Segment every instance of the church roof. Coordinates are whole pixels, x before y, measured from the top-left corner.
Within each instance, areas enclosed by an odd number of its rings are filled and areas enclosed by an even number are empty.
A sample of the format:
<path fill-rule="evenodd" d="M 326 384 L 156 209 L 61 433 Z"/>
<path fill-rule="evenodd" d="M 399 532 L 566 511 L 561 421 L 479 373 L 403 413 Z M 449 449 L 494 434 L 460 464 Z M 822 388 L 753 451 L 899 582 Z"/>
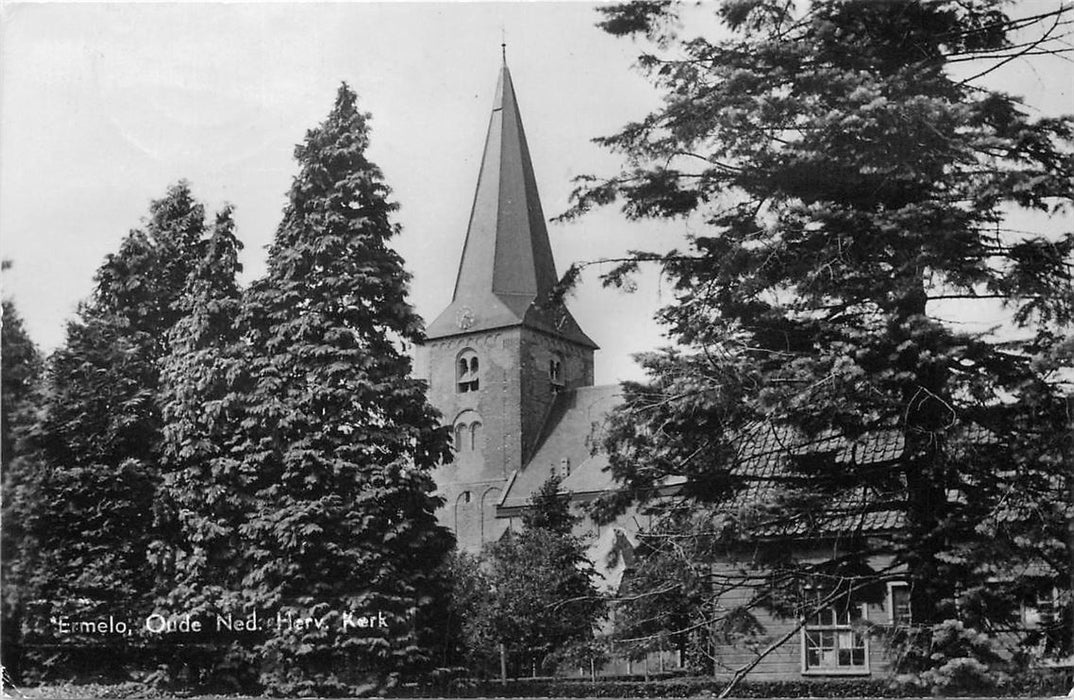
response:
<path fill-rule="evenodd" d="M 554 400 L 532 454 L 523 469 L 518 472 L 500 503 L 501 508 L 525 507 L 532 495 L 554 471 L 565 477 L 561 488 L 576 495 L 597 494 L 614 487 L 610 473 L 605 470 L 607 459 L 603 452 L 594 450 L 601 437 L 603 425 L 610 411 L 622 401 L 620 385 L 606 385 L 580 388 L 562 392 Z"/>
<path fill-rule="evenodd" d="M 597 347 L 581 330 L 565 308 L 543 308 L 558 279 L 514 88 L 508 67 L 504 64 L 499 76 L 464 247 L 451 304 L 427 328 L 427 337 L 436 338 L 509 326 L 525 325 L 558 335 L 591 347 Z"/>

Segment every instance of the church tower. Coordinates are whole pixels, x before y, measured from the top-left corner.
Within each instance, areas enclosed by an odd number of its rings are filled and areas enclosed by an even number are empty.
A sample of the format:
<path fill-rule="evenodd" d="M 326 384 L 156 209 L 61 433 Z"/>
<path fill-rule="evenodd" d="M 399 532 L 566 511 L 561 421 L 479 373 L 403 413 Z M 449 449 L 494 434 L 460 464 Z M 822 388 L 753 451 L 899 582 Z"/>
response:
<path fill-rule="evenodd" d="M 550 307 L 547 298 L 558 278 L 510 73 L 505 63 L 499 76 L 467 232 L 451 303 L 428 327 L 425 348 L 430 386 L 429 398 L 453 429 L 455 461 L 439 468 L 435 476 L 439 493 L 446 501 L 439 519 L 456 533 L 461 548 L 473 550 L 501 535 L 508 521 L 496 519 L 496 508 L 509 484 L 530 459 L 558 394 L 593 384 L 593 353 L 597 346 L 581 330 L 565 307 Z"/>

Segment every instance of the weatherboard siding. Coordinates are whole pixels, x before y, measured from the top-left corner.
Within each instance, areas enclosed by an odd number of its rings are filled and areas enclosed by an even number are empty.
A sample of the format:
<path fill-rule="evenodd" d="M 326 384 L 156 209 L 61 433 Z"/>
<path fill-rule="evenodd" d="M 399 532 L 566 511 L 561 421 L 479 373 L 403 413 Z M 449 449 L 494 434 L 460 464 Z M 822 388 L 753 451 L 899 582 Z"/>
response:
<path fill-rule="evenodd" d="M 865 669 L 823 671 L 815 669 L 806 672 L 803 653 L 803 632 L 797 629 L 787 641 L 766 655 L 748 675 L 753 680 L 786 680 L 807 677 L 860 677 L 887 674 L 890 670 L 890 663 L 880 639 L 866 637 L 866 649 L 868 660 Z M 722 643 L 713 647 L 712 652 L 716 659 L 716 674 L 730 674 L 750 663 L 761 653 L 799 625 L 799 620 L 778 617 L 764 610 L 756 610 L 753 614 L 762 630 L 758 636 L 731 643 Z M 747 587 L 722 593 L 718 602 L 718 611 L 725 612 L 747 604 L 752 594 Z M 885 626 L 890 622 L 889 601 L 885 600 L 878 604 L 865 605 L 865 619 L 873 624 Z M 714 575 L 738 575 L 744 570 L 741 564 L 714 566 Z M 756 576 L 764 572 L 745 569 Z M 873 568 L 879 568 L 881 562 L 872 562 Z M 814 558 L 803 556 L 803 560 Z"/>

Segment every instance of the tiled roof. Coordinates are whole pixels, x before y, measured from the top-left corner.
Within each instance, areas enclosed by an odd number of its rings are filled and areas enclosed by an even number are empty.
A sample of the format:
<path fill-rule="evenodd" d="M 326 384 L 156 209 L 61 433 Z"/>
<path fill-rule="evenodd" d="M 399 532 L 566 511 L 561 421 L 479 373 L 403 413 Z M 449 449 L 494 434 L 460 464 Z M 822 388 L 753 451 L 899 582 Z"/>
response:
<path fill-rule="evenodd" d="M 883 494 L 859 484 L 827 493 L 824 507 L 789 516 L 777 511 L 781 497 L 791 490 L 800 489 L 807 477 L 792 467 L 791 458 L 813 455 L 828 455 L 836 465 L 895 469 L 906 456 L 906 440 L 899 430 L 877 430 L 853 440 L 833 433 L 807 438 L 789 429 L 758 423 L 744 430 L 737 443 L 738 453 L 732 473 L 742 479 L 746 486 L 721 505 L 719 519 L 735 518 L 758 537 L 807 537 L 888 532 L 903 527 L 906 519 L 893 501 L 902 494 Z M 622 401 L 618 385 L 580 388 L 560 394 L 553 404 L 533 454 L 523 470 L 517 473 L 500 506 L 510 509 L 523 507 L 554 470 L 566 475 L 562 487 L 576 497 L 589 498 L 617 487 L 608 469 L 608 456 L 597 449 L 606 415 Z M 972 427 L 971 443 L 985 446 L 999 439 L 984 428 Z M 683 484 L 683 477 L 669 477 L 664 486 Z"/>
<path fill-rule="evenodd" d="M 779 494 L 787 484 L 801 482 L 802 476 L 792 471 L 788 457 L 816 453 L 830 453 L 837 464 L 878 465 L 897 462 L 903 455 L 906 445 L 902 435 L 895 431 L 876 432 L 853 441 L 834 435 L 803 439 L 784 429 L 777 429 L 765 424 L 757 424 L 745 430 L 739 443 L 738 460 L 733 472 L 744 480 L 748 485 L 726 502 L 723 517 L 747 515 L 754 523 L 753 533 L 766 537 L 789 537 L 857 532 L 876 532 L 897 529 L 904 523 L 899 511 L 884 507 L 875 497 L 860 488 L 833 496 L 825 510 L 790 519 L 773 515 L 766 519 L 763 509 L 776 503 Z M 553 404 L 533 456 L 513 480 L 499 507 L 509 509 L 524 507 L 532 495 L 554 470 L 565 475 L 562 488 L 577 497 L 597 495 L 615 488 L 605 453 L 592 449 L 598 445 L 602 427 L 608 413 L 622 401 L 618 385 L 582 388 L 561 393 Z M 672 476 L 667 484 L 681 484 L 685 479 Z"/>
<path fill-rule="evenodd" d="M 788 488 L 800 488 L 809 477 L 793 470 L 789 458 L 826 454 L 838 465 L 848 468 L 866 466 L 883 469 L 886 464 L 895 469 L 907 455 L 904 434 L 895 430 L 876 430 L 853 440 L 834 433 L 806 438 L 787 428 L 778 428 L 765 424 L 757 424 L 745 431 L 739 443 L 738 460 L 731 472 L 746 482 L 746 487 L 725 503 L 724 517 L 734 514 L 748 516 L 743 520 L 751 523 L 750 531 L 758 536 L 773 537 L 830 536 L 855 533 L 862 534 L 896 530 L 906 525 L 904 516 L 893 501 L 903 496 L 898 492 L 884 494 L 860 484 L 826 493 L 825 506 L 789 516 L 782 513 L 763 513 L 763 508 L 776 506 L 782 493 Z M 976 445 L 994 444 L 998 439 L 996 435 L 979 426 L 970 426 L 963 435 Z"/>
<path fill-rule="evenodd" d="M 895 463 L 905 455 L 905 440 L 897 431 L 878 431 L 853 441 L 832 433 L 806 439 L 787 429 L 776 428 L 766 424 L 756 424 L 744 432 L 732 473 L 745 481 L 745 487 L 724 503 L 722 519 L 733 515 L 748 525 L 749 531 L 758 536 L 775 537 L 824 536 L 842 534 L 887 531 L 901 527 L 904 522 L 900 512 L 885 506 L 883 499 L 859 486 L 830 494 L 825 508 L 793 515 L 768 511 L 767 507 L 775 507 L 785 488 L 800 486 L 804 477 L 792 469 L 789 458 L 815 454 L 829 454 L 836 464 L 881 466 L 886 463 Z"/>

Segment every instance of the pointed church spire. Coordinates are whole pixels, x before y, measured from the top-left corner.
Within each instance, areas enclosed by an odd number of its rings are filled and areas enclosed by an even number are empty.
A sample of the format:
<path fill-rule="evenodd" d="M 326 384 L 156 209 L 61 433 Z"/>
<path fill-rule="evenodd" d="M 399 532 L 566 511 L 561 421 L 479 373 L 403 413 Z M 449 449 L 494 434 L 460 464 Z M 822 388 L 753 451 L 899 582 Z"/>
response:
<path fill-rule="evenodd" d="M 531 162 L 509 70 L 505 64 L 501 70 L 465 245 L 453 298 L 472 297 L 491 291 L 519 313 L 523 313 L 534 297 L 547 295 L 556 281 L 557 277 Z"/>
<path fill-rule="evenodd" d="M 451 304 L 428 328 L 427 335 L 431 338 L 504 326 L 529 325 L 559 334 L 586 345 L 595 346 L 564 309 L 550 310 L 540 308 L 558 279 L 510 72 L 504 59 L 497 85 L 467 233 Z"/>

